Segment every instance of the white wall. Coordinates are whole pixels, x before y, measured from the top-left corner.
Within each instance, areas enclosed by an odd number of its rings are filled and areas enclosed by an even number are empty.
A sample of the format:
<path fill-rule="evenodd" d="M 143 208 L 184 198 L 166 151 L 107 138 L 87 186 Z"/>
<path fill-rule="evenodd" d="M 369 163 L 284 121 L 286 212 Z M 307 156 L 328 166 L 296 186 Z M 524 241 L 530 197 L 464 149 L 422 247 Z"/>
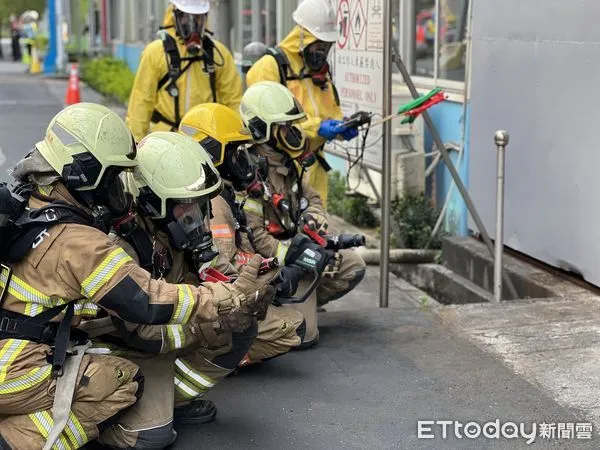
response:
<path fill-rule="evenodd" d="M 556 266 L 581 272 L 588 281 L 600 286 L 600 149 L 599 143 L 600 121 L 600 90 L 598 86 L 600 75 L 600 28 L 596 25 L 600 12 L 600 0 L 502 0 L 478 0 L 474 2 L 470 170 L 470 192 L 490 234 L 494 236 L 495 212 L 495 186 L 496 154 L 492 135 L 496 129 L 505 128 L 510 134 L 506 163 L 505 245 Z"/>

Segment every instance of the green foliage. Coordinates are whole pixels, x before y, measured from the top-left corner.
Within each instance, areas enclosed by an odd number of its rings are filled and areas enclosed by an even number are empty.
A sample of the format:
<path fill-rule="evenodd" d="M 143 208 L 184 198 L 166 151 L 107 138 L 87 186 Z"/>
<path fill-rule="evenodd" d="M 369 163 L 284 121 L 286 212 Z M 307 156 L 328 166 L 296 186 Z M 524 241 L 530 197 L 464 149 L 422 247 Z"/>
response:
<path fill-rule="evenodd" d="M 373 228 L 377 226 L 378 222 L 367 203 L 367 198 L 363 197 L 349 197 L 345 195 L 346 187 L 346 180 L 338 171 L 332 171 L 329 176 L 328 199 L 328 212 L 344 219 L 345 221 L 358 227 Z"/>
<path fill-rule="evenodd" d="M 48 46 L 49 41 L 48 37 L 44 35 L 38 34 L 35 38 L 35 44 L 37 49 L 42 51 L 46 51 Z"/>
<path fill-rule="evenodd" d="M 430 240 L 436 222 L 439 216 L 439 211 L 433 207 L 430 200 L 424 194 L 408 194 L 399 199 L 395 200 L 392 204 L 392 213 L 393 229 L 399 244 L 405 248 L 413 248 L 420 249 L 425 248 Z M 441 240 L 442 236 L 439 231 L 431 242 L 428 248 L 433 249 L 441 248 Z"/>
<path fill-rule="evenodd" d="M 106 96 L 111 97 L 122 103 L 127 103 L 131 91 L 134 79 L 134 75 L 124 61 L 110 57 L 99 58 L 82 61 L 82 78 L 87 84 Z"/>
<path fill-rule="evenodd" d="M 40 15 L 42 15 L 46 6 L 46 0 L 0 0 L 0 19 L 3 24 L 7 23 L 8 19 L 11 14 L 18 16 L 27 10 L 36 10 Z"/>

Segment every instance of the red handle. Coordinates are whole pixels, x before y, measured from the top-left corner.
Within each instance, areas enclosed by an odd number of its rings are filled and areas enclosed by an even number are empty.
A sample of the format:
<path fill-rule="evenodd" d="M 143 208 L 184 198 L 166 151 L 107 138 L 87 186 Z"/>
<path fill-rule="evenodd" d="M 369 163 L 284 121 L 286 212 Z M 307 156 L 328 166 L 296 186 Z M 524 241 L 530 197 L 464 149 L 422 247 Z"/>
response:
<path fill-rule="evenodd" d="M 320 246 L 324 248 L 328 245 L 326 239 L 319 235 L 317 231 L 313 230 L 312 231 L 308 225 L 304 225 L 303 229 L 304 233 L 310 237 L 310 238 Z"/>

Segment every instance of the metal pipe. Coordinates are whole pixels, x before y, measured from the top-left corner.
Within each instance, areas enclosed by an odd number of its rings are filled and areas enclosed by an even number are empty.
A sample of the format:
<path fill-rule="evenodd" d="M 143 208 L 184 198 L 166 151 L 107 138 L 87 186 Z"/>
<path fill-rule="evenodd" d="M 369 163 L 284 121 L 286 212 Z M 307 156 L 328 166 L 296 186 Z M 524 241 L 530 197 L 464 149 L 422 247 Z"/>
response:
<path fill-rule="evenodd" d="M 422 116 L 428 129 L 432 136 L 433 140 L 440 152 L 441 156 L 449 171 L 482 237 L 491 255 L 494 255 L 494 247 L 482 221 L 457 171 L 452 162 L 437 130 L 428 112 L 429 111 L 423 111 Z M 415 99 L 419 98 L 418 92 L 408 72 L 399 55 L 394 55 L 394 59 L 413 98 Z M 503 278 L 513 298 L 518 298 L 518 294 L 507 272 L 503 270 Z"/>
<path fill-rule="evenodd" d="M 502 298 L 503 243 L 504 204 L 504 183 L 505 161 L 505 148 L 509 140 L 509 134 L 503 130 L 499 130 L 495 133 L 494 138 L 497 149 L 497 186 L 496 209 L 496 233 L 495 242 L 494 265 L 494 301 L 500 302 Z"/>
<path fill-rule="evenodd" d="M 434 263 L 441 252 L 437 250 L 407 249 L 390 249 L 390 263 L 416 264 L 429 263 Z M 380 265 L 381 261 L 380 249 L 369 249 L 362 247 L 356 248 L 356 253 L 360 256 L 367 265 Z"/>
<path fill-rule="evenodd" d="M 380 308 L 387 308 L 389 304 L 389 259 L 391 224 L 391 213 L 390 209 L 391 199 L 391 167 L 392 163 L 391 152 L 391 122 L 387 121 L 383 126 L 382 157 L 382 198 L 381 255 L 380 278 Z M 391 57 L 393 49 L 392 42 L 392 5 L 391 0 L 384 0 L 383 44 L 383 117 L 390 115 L 392 107 L 392 94 Z"/>

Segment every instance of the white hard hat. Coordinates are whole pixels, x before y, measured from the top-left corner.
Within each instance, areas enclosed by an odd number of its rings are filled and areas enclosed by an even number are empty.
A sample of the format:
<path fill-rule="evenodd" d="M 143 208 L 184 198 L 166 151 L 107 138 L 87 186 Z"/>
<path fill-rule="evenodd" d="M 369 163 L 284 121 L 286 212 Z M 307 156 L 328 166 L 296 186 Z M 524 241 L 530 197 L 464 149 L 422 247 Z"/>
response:
<path fill-rule="evenodd" d="M 192 14 L 207 14 L 210 9 L 210 4 L 209 0 L 171 0 L 171 3 L 179 10 L 185 13 Z"/>
<path fill-rule="evenodd" d="M 33 21 L 37 21 L 39 18 L 39 13 L 37 11 L 33 10 L 30 11 L 30 16 Z"/>
<path fill-rule="evenodd" d="M 294 12 L 292 16 L 294 21 L 308 31 L 319 40 L 327 42 L 336 42 L 339 37 L 336 25 L 336 13 L 328 0 L 303 0 Z"/>

